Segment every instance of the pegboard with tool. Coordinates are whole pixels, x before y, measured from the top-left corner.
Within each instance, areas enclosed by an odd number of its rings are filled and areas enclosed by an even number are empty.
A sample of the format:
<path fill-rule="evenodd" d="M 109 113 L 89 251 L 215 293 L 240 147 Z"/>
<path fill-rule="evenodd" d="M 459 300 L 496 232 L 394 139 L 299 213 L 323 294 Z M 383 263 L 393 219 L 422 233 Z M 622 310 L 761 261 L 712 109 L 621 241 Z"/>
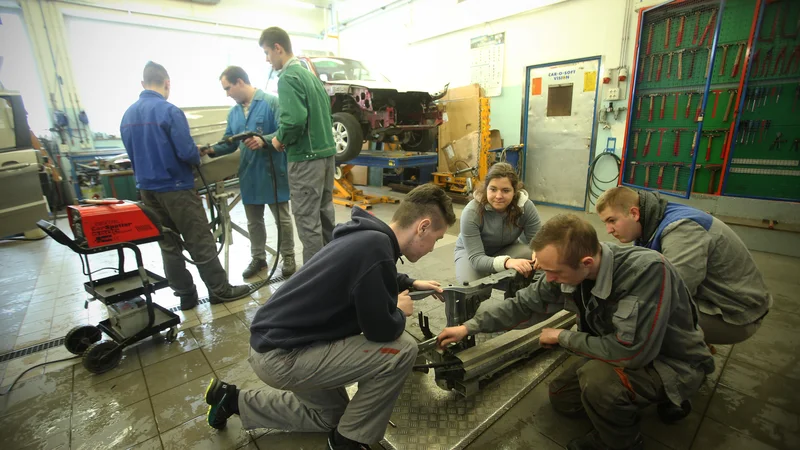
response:
<path fill-rule="evenodd" d="M 773 152 L 790 152 L 796 136 L 787 137 L 800 115 L 790 109 L 791 93 L 770 109 L 764 98 L 771 95 L 773 100 L 800 81 L 793 65 L 800 66 L 800 55 L 795 28 L 800 27 L 800 2 L 785 0 L 678 0 L 640 11 L 634 76 L 629 107 L 630 111 L 624 150 L 622 184 L 658 190 L 687 198 L 692 193 L 759 196 L 784 199 L 792 197 L 759 194 L 763 186 L 752 188 L 745 180 L 759 174 L 730 170 L 731 162 L 751 164 L 756 156 L 745 154 L 743 158 L 731 159 L 735 139 L 740 139 L 740 124 L 751 132 L 749 138 L 752 143 L 754 129 L 763 129 L 760 145 L 770 139 L 774 140 Z M 759 69 L 766 79 L 752 82 L 751 64 L 757 26 L 762 18 L 775 23 L 774 30 L 770 27 L 765 33 L 774 49 L 769 70 Z M 779 116 L 750 119 L 746 115 L 758 114 L 760 104 L 763 112 Z M 773 185 L 766 191 L 786 191 L 781 182 Z M 771 169 L 771 174 L 784 176 L 786 167 Z M 728 186 L 726 178 L 738 173 L 736 182 Z M 750 112 L 743 105 L 749 92 L 751 99 Z M 781 128 L 781 138 L 776 138 L 775 125 Z M 772 161 L 768 154 L 762 152 L 761 157 Z M 775 8 L 780 10 L 777 16 L 770 15 Z M 759 86 L 747 88 L 748 83 Z"/>
<path fill-rule="evenodd" d="M 760 11 L 745 82 L 734 136 L 730 143 L 731 156 L 724 182 L 723 195 L 741 196 L 799 201 L 800 197 L 800 2 L 785 0 L 762 3 Z"/>

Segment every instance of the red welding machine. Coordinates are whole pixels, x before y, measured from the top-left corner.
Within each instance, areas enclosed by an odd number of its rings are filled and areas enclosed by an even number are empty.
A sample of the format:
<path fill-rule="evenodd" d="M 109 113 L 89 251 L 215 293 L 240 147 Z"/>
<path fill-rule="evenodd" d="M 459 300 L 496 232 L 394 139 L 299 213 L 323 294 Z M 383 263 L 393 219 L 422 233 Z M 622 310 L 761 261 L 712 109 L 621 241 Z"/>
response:
<path fill-rule="evenodd" d="M 76 241 L 79 245 L 94 248 L 127 242 L 137 244 L 155 241 L 162 239 L 162 227 L 160 221 L 150 209 L 139 203 L 114 199 L 92 200 L 83 205 L 68 207 L 68 216 L 70 225 Z"/>

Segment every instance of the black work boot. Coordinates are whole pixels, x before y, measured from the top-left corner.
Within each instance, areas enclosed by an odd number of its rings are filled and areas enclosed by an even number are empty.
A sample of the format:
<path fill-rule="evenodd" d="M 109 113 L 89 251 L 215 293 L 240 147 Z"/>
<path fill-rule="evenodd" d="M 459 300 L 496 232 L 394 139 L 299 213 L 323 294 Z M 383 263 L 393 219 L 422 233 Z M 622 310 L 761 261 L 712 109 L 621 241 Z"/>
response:
<path fill-rule="evenodd" d="M 567 450 L 613 450 L 605 444 L 600 437 L 598 432 L 594 429 L 584 436 L 570 441 L 567 446 Z M 623 450 L 643 450 L 644 448 L 643 439 L 640 433 L 633 444 L 633 445 L 627 447 Z"/>
<path fill-rule="evenodd" d="M 228 284 L 225 288 L 217 292 L 209 292 L 209 302 L 212 304 L 217 304 L 236 300 L 245 297 L 250 294 L 251 290 L 250 285 L 239 285 L 235 286 Z"/>
<path fill-rule="evenodd" d="M 666 424 L 673 424 L 683 419 L 689 415 L 692 410 L 691 404 L 688 400 L 684 400 L 680 406 L 668 401 L 657 405 L 657 412 L 661 421 Z"/>
<path fill-rule="evenodd" d="M 268 266 L 266 260 L 260 259 L 252 259 L 250 263 L 244 271 L 243 270 L 242 277 L 245 278 L 250 278 L 256 275 L 262 270 Z"/>
<path fill-rule="evenodd" d="M 345 437 L 338 433 L 338 429 L 330 430 L 327 442 L 328 444 L 328 450 L 372 450 L 369 445 L 356 442 Z"/>
<path fill-rule="evenodd" d="M 282 257 L 281 272 L 284 277 L 288 277 L 295 273 L 297 268 L 296 267 L 296 263 L 294 255 L 285 255 Z"/>
<path fill-rule="evenodd" d="M 198 302 L 198 295 L 196 290 L 192 291 L 193 292 L 183 294 L 179 294 L 175 291 L 174 295 L 180 298 L 180 310 L 184 311 L 193 309 L 197 306 Z"/>
<path fill-rule="evenodd" d="M 239 391 L 235 385 L 225 383 L 213 377 L 206 390 L 204 398 L 209 407 L 207 413 L 207 421 L 210 426 L 216 429 L 221 430 L 226 427 L 227 419 L 234 414 L 239 414 L 238 405 L 238 399 Z"/>

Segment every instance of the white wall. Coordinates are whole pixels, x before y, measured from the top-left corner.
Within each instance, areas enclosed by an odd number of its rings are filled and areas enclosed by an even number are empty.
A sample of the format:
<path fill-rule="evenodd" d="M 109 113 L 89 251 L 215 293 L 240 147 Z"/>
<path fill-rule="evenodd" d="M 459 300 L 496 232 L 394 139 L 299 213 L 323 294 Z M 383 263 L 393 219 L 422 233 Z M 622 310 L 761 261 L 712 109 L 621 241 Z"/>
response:
<path fill-rule="evenodd" d="M 485 22 L 486 15 L 473 15 L 472 27 L 430 38 L 430 34 L 437 34 L 432 18 L 444 29 L 449 28 L 448 17 L 457 15 L 461 29 L 466 22 L 458 10 L 469 4 L 471 8 L 483 7 L 490 16 L 511 14 L 507 4 L 515 4 L 517 9 L 523 8 L 525 3 L 472 0 L 459 4 L 452 0 L 419 0 L 344 28 L 339 34 L 341 55 L 373 61 L 393 81 L 404 87 L 414 86 L 434 92 L 449 81 L 453 87 L 470 83 L 470 38 L 498 32 L 506 32 L 504 75 L 502 95 L 491 99 L 491 125 L 500 130 L 506 143 L 519 142 L 525 71 L 527 66 L 585 57 L 602 56 L 602 67 L 618 67 L 626 0 L 570 0 L 513 15 L 496 21 Z M 609 133 L 618 137 L 618 148 L 622 143 L 623 126 L 616 126 L 598 136 L 598 148 L 604 148 Z M 527 2 L 529 7 L 538 2 Z M 619 123 L 625 123 L 622 116 Z M 637 6 L 644 3 L 636 1 Z"/>

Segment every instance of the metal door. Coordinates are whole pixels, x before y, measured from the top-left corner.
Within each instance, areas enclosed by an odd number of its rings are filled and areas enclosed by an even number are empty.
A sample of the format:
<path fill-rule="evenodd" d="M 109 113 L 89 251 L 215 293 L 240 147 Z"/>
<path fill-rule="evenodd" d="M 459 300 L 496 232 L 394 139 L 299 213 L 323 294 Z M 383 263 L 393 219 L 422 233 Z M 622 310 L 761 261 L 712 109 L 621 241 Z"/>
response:
<path fill-rule="evenodd" d="M 523 124 L 523 140 L 526 149 L 525 184 L 532 200 L 539 203 L 551 204 L 585 210 L 588 169 L 592 157 L 595 139 L 595 116 L 598 85 L 599 57 L 585 59 L 559 62 L 542 65 L 531 66 L 526 69 L 526 83 Z"/>

